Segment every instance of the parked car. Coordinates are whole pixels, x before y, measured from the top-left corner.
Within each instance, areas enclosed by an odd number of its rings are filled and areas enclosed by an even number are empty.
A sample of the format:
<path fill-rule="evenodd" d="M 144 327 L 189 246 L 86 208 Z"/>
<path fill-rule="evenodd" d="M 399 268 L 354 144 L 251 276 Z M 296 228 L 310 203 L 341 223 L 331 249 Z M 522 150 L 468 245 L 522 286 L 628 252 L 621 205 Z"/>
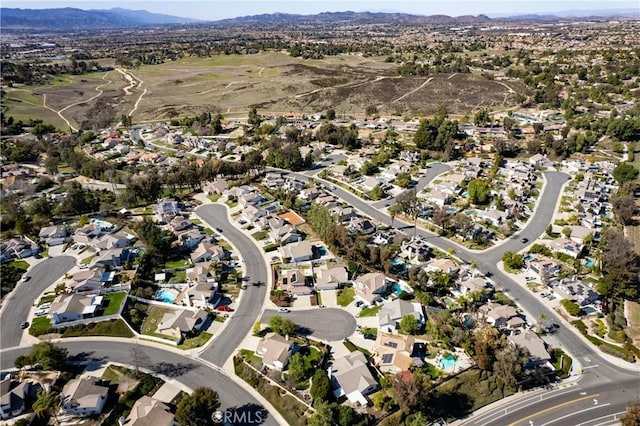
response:
<path fill-rule="evenodd" d="M 25 329 L 29 327 L 29 322 L 27 321 L 23 321 L 20 326 L 22 328 L 20 329 Z"/>
<path fill-rule="evenodd" d="M 224 312 L 230 312 L 234 310 L 229 306 L 227 305 L 221 305 L 217 307 L 216 306 L 216 310 Z"/>
<path fill-rule="evenodd" d="M 372 334 L 365 334 L 363 335 L 364 339 L 371 340 L 376 340 L 376 335 Z"/>
<path fill-rule="evenodd" d="M 361 301 L 357 301 L 356 303 L 356 307 L 361 307 L 364 303 Z"/>
<path fill-rule="evenodd" d="M 34 315 L 37 317 L 43 316 L 47 314 L 47 311 L 42 309 L 43 310 L 40 310 L 36 311 Z"/>
<path fill-rule="evenodd" d="M 21 278 L 20 281 L 21 282 L 27 282 L 31 277 L 26 273 L 24 273 Z"/>
<path fill-rule="evenodd" d="M 282 308 L 284 307 L 278 309 L 279 314 L 280 313 L 287 313 L 291 311 L 287 308 Z"/>
<path fill-rule="evenodd" d="M 319 306 L 319 308 L 325 308 L 326 306 L 322 304 L 321 304 L 317 306 Z"/>
<path fill-rule="evenodd" d="M 223 233 L 223 230 L 219 227 L 217 227 L 216 230 L 218 233 Z"/>
<path fill-rule="evenodd" d="M 528 241 L 528 238 L 522 238 L 521 241 L 523 243 L 528 243 L 529 239 Z"/>

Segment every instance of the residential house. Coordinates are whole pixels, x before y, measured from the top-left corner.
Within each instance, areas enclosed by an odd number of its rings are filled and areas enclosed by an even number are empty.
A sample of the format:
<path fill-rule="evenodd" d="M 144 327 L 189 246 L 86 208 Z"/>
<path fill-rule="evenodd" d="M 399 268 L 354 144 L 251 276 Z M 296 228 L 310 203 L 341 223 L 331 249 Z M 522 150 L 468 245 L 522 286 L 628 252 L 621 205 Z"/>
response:
<path fill-rule="evenodd" d="M 529 354 L 528 362 L 525 366 L 526 369 L 545 364 L 550 361 L 551 357 L 546 348 L 545 342 L 535 333 L 530 330 L 515 330 L 508 336 L 508 340 L 513 344 L 519 347 L 527 349 Z"/>
<path fill-rule="evenodd" d="M 536 154 L 529 158 L 529 163 L 534 166 L 536 167 L 540 167 L 549 162 L 548 158 L 545 155 L 541 154 Z"/>
<path fill-rule="evenodd" d="M 146 395 L 144 395 L 134 403 L 128 416 L 123 420 L 119 420 L 119 426 L 176 426 L 177 424 L 169 406 L 158 400 Z"/>
<path fill-rule="evenodd" d="M 263 180 L 263 182 L 268 188 L 273 189 L 279 188 L 283 186 L 284 184 L 284 179 L 282 173 L 272 172 L 267 172 Z"/>
<path fill-rule="evenodd" d="M 479 310 L 485 315 L 486 322 L 498 328 L 502 328 L 507 327 L 507 322 L 512 318 L 517 316 L 518 314 L 515 308 L 509 305 L 504 305 L 492 302 L 489 302 L 485 305 L 481 306 Z"/>
<path fill-rule="evenodd" d="M 384 274 L 377 272 L 371 272 L 356 278 L 353 281 L 355 292 L 355 298 L 368 305 L 374 304 L 377 299 L 386 295 L 390 292 L 395 281 L 388 279 Z"/>
<path fill-rule="evenodd" d="M 334 394 L 337 399 L 345 395 L 350 403 L 358 403 L 363 406 L 369 405 L 365 396 L 377 390 L 379 386 L 375 378 L 371 373 L 367 364 L 367 360 L 363 353 L 359 351 L 355 351 L 343 357 L 336 359 L 328 370 L 328 374 L 334 385 Z"/>
<path fill-rule="evenodd" d="M 129 260 L 131 255 L 129 248 L 111 248 L 113 249 L 104 250 L 99 253 L 92 261 L 92 265 L 101 265 L 108 266 L 114 268 L 121 266 Z"/>
<path fill-rule="evenodd" d="M 0 381 L 0 419 L 5 420 L 21 415 L 25 411 L 27 399 L 29 394 L 30 386 L 28 382 L 14 380 L 8 375 Z"/>
<path fill-rule="evenodd" d="M 289 244 L 285 246 L 277 248 L 282 259 L 289 259 L 294 263 L 306 261 L 312 259 L 313 255 L 313 246 L 311 242 L 307 241 L 300 241 L 300 242 Z"/>
<path fill-rule="evenodd" d="M 216 194 L 220 195 L 224 193 L 229 187 L 228 183 L 225 179 L 217 178 L 212 182 L 208 182 L 203 186 L 203 190 L 206 194 L 211 195 Z"/>
<path fill-rule="evenodd" d="M 103 296 L 95 295 L 88 295 L 77 293 L 71 294 L 63 294 L 55 298 L 49 311 L 53 324 L 56 324 L 94 317 L 97 313 L 103 302 Z"/>
<path fill-rule="evenodd" d="M 557 238 L 547 243 L 548 246 L 552 251 L 556 251 L 570 256 L 574 258 L 578 258 L 581 254 L 584 246 L 573 241 L 565 238 Z"/>
<path fill-rule="evenodd" d="M 553 289 L 568 299 L 573 300 L 581 306 L 585 306 L 593 303 L 600 299 L 600 294 L 594 290 L 588 285 L 575 278 L 567 278 L 559 280 Z"/>
<path fill-rule="evenodd" d="M 262 357 L 264 366 L 273 370 L 279 371 L 283 371 L 286 367 L 290 358 L 294 351 L 295 347 L 288 339 L 283 337 L 276 333 L 268 333 L 259 343 L 256 350 L 256 354 Z"/>
<path fill-rule="evenodd" d="M 571 230 L 571 233 L 569 239 L 579 245 L 585 245 L 585 239 L 590 236 L 594 236 L 596 234 L 593 229 L 583 226 L 577 225 L 567 227 Z"/>
<path fill-rule="evenodd" d="M 493 226 L 498 226 L 502 225 L 506 223 L 510 216 L 509 212 L 496 209 L 490 210 L 477 210 L 476 220 L 482 220 L 490 222 Z"/>
<path fill-rule="evenodd" d="M 537 277 L 542 279 L 545 277 L 551 278 L 560 272 L 561 266 L 558 262 L 552 259 L 545 256 L 537 255 L 526 262 L 527 271 L 537 275 Z"/>
<path fill-rule="evenodd" d="M 303 189 L 305 188 L 305 183 L 296 179 L 292 178 L 287 178 L 283 184 L 283 188 L 290 191 L 299 192 Z"/>
<path fill-rule="evenodd" d="M 107 284 L 113 280 L 115 273 L 107 271 L 105 265 L 97 264 L 88 269 L 80 271 L 74 274 L 71 280 L 67 284 L 67 288 L 74 292 L 78 293 L 91 291 L 92 292 L 98 292 L 104 289 L 107 285 Z"/>
<path fill-rule="evenodd" d="M 323 264 L 318 267 L 314 267 L 315 277 L 316 275 L 315 284 L 315 288 L 319 291 L 336 289 L 338 288 L 348 281 L 348 276 L 346 268 L 342 265 L 333 265 Z"/>
<path fill-rule="evenodd" d="M 368 235 L 376 232 L 376 226 L 368 218 L 358 217 L 352 217 L 348 224 L 347 228 L 351 233 L 364 235 Z"/>
<path fill-rule="evenodd" d="M 32 241 L 25 237 L 19 236 L 11 239 L 0 244 L 0 249 L 2 253 L 3 262 L 16 257 L 21 259 L 32 256 L 40 252 L 40 247 Z"/>
<path fill-rule="evenodd" d="M 372 191 L 375 187 L 380 185 L 381 183 L 380 179 L 373 176 L 367 176 L 360 184 L 361 187 L 366 191 Z"/>
<path fill-rule="evenodd" d="M 397 374 L 408 370 L 415 363 L 412 357 L 415 342 L 415 338 L 412 336 L 387 334 L 387 333 L 378 332 L 373 351 L 373 359 L 379 370 L 383 373 Z"/>
<path fill-rule="evenodd" d="M 107 234 L 99 237 L 95 238 L 89 242 L 89 245 L 98 251 L 103 250 L 108 250 L 118 248 L 123 248 L 129 246 L 130 242 L 128 238 L 114 234 Z"/>
<path fill-rule="evenodd" d="M 207 240 L 202 240 L 198 245 L 194 251 L 190 255 L 191 260 L 194 264 L 196 263 L 213 260 L 222 260 L 226 255 L 224 249 L 220 246 L 212 242 Z"/>
<path fill-rule="evenodd" d="M 88 224 L 78 229 L 77 228 L 72 237 L 72 238 L 75 243 L 82 243 L 86 244 L 90 242 L 93 238 L 98 237 L 103 234 L 102 228 L 96 224 Z"/>
<path fill-rule="evenodd" d="M 353 219 L 357 218 L 357 213 L 353 207 L 343 207 L 342 205 L 338 205 L 328 209 L 329 213 L 336 218 L 338 222 L 342 223 L 347 222 Z"/>
<path fill-rule="evenodd" d="M 449 204 L 450 200 L 450 195 L 440 191 L 436 190 L 431 190 L 425 194 L 422 198 L 426 203 L 435 205 L 442 208 L 445 204 Z"/>
<path fill-rule="evenodd" d="M 455 297 L 461 297 L 466 295 L 469 293 L 485 291 L 488 287 L 488 283 L 485 278 L 479 277 L 466 277 L 466 279 L 461 280 L 457 282 L 457 287 L 451 290 L 452 295 Z"/>
<path fill-rule="evenodd" d="M 426 272 L 442 272 L 453 275 L 457 275 L 460 269 L 460 268 L 453 260 L 445 258 L 439 258 L 431 260 L 425 267 Z"/>
<path fill-rule="evenodd" d="M 252 186 L 245 185 L 241 185 L 241 186 L 232 187 L 227 189 L 223 191 L 223 195 L 225 195 L 228 197 L 235 197 L 233 198 L 238 199 L 242 196 L 256 191 Z"/>
<path fill-rule="evenodd" d="M 321 193 L 317 188 L 313 187 L 311 188 L 307 188 L 303 189 L 299 192 L 298 197 L 299 198 L 306 201 L 310 201 L 315 199 L 321 195 Z"/>
<path fill-rule="evenodd" d="M 380 176 L 386 180 L 391 181 L 395 179 L 399 173 L 411 173 L 411 165 L 409 162 L 399 161 L 392 164 L 381 172 Z"/>
<path fill-rule="evenodd" d="M 169 336 L 178 342 L 182 341 L 184 335 L 193 332 L 199 332 L 206 322 L 207 314 L 205 311 L 200 310 L 196 312 L 189 310 L 175 310 L 165 313 L 157 328 L 157 333 Z"/>
<path fill-rule="evenodd" d="M 430 255 L 432 251 L 431 247 L 427 243 L 425 239 L 419 236 L 410 238 L 410 240 L 403 240 L 401 244 L 399 257 L 405 259 L 411 263 L 411 264 L 418 265 L 426 261 L 426 260 Z"/>
<path fill-rule="evenodd" d="M 61 398 L 61 413 L 67 415 L 72 415 L 85 417 L 102 413 L 104 407 L 108 397 L 109 388 L 106 386 L 98 385 L 97 379 L 93 378 L 81 378 L 79 379 L 72 379 L 64 386 L 60 396 Z"/>
<path fill-rule="evenodd" d="M 190 220 L 180 215 L 173 217 L 168 224 L 168 229 L 175 233 L 175 232 L 179 232 L 190 228 L 193 224 Z"/>
<path fill-rule="evenodd" d="M 413 316 L 417 321 L 420 328 L 424 326 L 425 320 L 421 304 L 416 302 L 410 302 L 399 298 L 385 303 L 377 314 L 378 324 L 379 330 L 386 333 L 394 333 L 400 328 L 400 322 L 404 316 L 409 315 Z"/>
<path fill-rule="evenodd" d="M 177 201 L 173 199 L 169 198 L 163 198 L 158 201 L 154 209 L 154 213 L 156 218 L 159 222 L 169 223 L 172 219 L 180 214 L 180 210 Z"/>
<path fill-rule="evenodd" d="M 238 199 L 238 203 L 246 209 L 249 206 L 254 205 L 258 205 L 266 201 L 262 194 L 256 190 L 242 195 Z"/>
<path fill-rule="evenodd" d="M 201 241 L 203 241 L 207 236 L 199 230 L 192 229 L 185 232 L 181 232 L 178 236 L 178 240 L 181 241 L 183 247 L 192 250 L 199 245 Z"/>
<path fill-rule="evenodd" d="M 312 287 L 306 285 L 306 278 L 304 274 L 304 270 L 298 269 L 282 269 L 280 272 L 280 287 L 284 290 L 290 293 L 293 297 L 312 294 Z"/>
<path fill-rule="evenodd" d="M 277 243 L 287 244 L 304 240 L 304 234 L 295 227 L 283 221 L 277 221 L 273 220 L 268 222 L 272 224 L 268 233 L 269 238 L 274 242 Z"/>
<path fill-rule="evenodd" d="M 256 206 L 252 204 L 249 204 L 244 207 L 241 217 L 247 222 L 250 223 L 254 223 L 260 218 L 269 214 L 267 211 Z"/>
<path fill-rule="evenodd" d="M 66 225 L 62 224 L 63 225 L 52 225 L 41 228 L 39 234 L 39 238 L 44 241 L 50 246 L 55 246 L 59 245 L 64 244 L 67 236 L 68 232 Z"/>

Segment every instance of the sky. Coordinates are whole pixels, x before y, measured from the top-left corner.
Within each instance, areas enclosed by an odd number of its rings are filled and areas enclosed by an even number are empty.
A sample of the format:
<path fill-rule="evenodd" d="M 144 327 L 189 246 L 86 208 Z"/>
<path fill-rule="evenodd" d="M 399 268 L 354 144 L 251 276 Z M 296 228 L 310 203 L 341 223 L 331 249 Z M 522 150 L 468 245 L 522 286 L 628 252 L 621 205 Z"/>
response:
<path fill-rule="evenodd" d="M 93 1 L 89 0 L 1 0 L 1 6 L 11 8 L 47 8 L 74 7 L 84 9 L 109 9 L 113 7 L 120 7 L 128 9 L 144 9 L 152 12 L 211 21 L 234 17 L 278 12 L 300 14 L 313 14 L 328 11 L 346 11 L 401 12 L 421 15 L 444 14 L 452 16 L 485 14 L 489 16 L 502 16 L 580 10 L 627 9 L 640 10 L 640 2 L 636 0 L 618 0 L 604 2 L 600 0 L 567 1 L 535 0 L 452 0 L 448 1 L 436 0 L 400 0 L 396 1 L 366 0 L 308 0 L 286 1 L 271 0 L 251 1 L 239 0 L 235 1 L 221 0 L 126 0 Z"/>

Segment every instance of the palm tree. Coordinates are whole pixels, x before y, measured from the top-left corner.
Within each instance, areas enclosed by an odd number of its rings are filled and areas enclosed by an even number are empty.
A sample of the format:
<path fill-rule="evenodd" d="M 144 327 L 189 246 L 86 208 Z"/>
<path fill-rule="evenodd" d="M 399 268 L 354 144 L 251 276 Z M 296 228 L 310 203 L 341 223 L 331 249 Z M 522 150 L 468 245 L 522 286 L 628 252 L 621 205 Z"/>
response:
<path fill-rule="evenodd" d="M 59 409 L 61 402 L 60 394 L 52 392 L 48 393 L 41 389 L 37 393 L 37 398 L 32 407 L 37 418 L 43 418 L 54 418 L 57 424 L 57 418 L 55 417 Z"/>

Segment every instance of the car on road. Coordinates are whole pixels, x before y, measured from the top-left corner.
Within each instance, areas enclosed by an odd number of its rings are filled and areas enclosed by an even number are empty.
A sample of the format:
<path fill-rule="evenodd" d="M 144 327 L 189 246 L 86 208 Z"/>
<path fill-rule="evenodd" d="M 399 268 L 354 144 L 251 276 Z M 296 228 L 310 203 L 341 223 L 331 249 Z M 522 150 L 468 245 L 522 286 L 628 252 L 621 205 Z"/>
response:
<path fill-rule="evenodd" d="M 524 237 L 526 238 L 522 238 L 521 241 L 521 242 L 526 244 L 529 240 L 527 239 L 529 238 Z"/>
<path fill-rule="evenodd" d="M 25 328 L 29 327 L 29 323 L 28 321 L 24 321 L 20 324 L 20 328 L 23 329 L 27 329 Z"/>
<path fill-rule="evenodd" d="M 278 312 L 281 313 L 287 313 L 291 311 L 287 308 L 278 308 Z"/>
<path fill-rule="evenodd" d="M 321 304 L 317 306 L 319 306 L 319 308 L 325 308 L 326 306 L 322 304 Z"/>
<path fill-rule="evenodd" d="M 216 231 L 219 233 L 223 233 L 223 231 L 220 227 L 216 227 Z"/>
<path fill-rule="evenodd" d="M 31 277 L 27 274 L 25 274 L 27 273 L 23 274 L 20 280 L 20 282 L 25 282 L 29 281 Z"/>

